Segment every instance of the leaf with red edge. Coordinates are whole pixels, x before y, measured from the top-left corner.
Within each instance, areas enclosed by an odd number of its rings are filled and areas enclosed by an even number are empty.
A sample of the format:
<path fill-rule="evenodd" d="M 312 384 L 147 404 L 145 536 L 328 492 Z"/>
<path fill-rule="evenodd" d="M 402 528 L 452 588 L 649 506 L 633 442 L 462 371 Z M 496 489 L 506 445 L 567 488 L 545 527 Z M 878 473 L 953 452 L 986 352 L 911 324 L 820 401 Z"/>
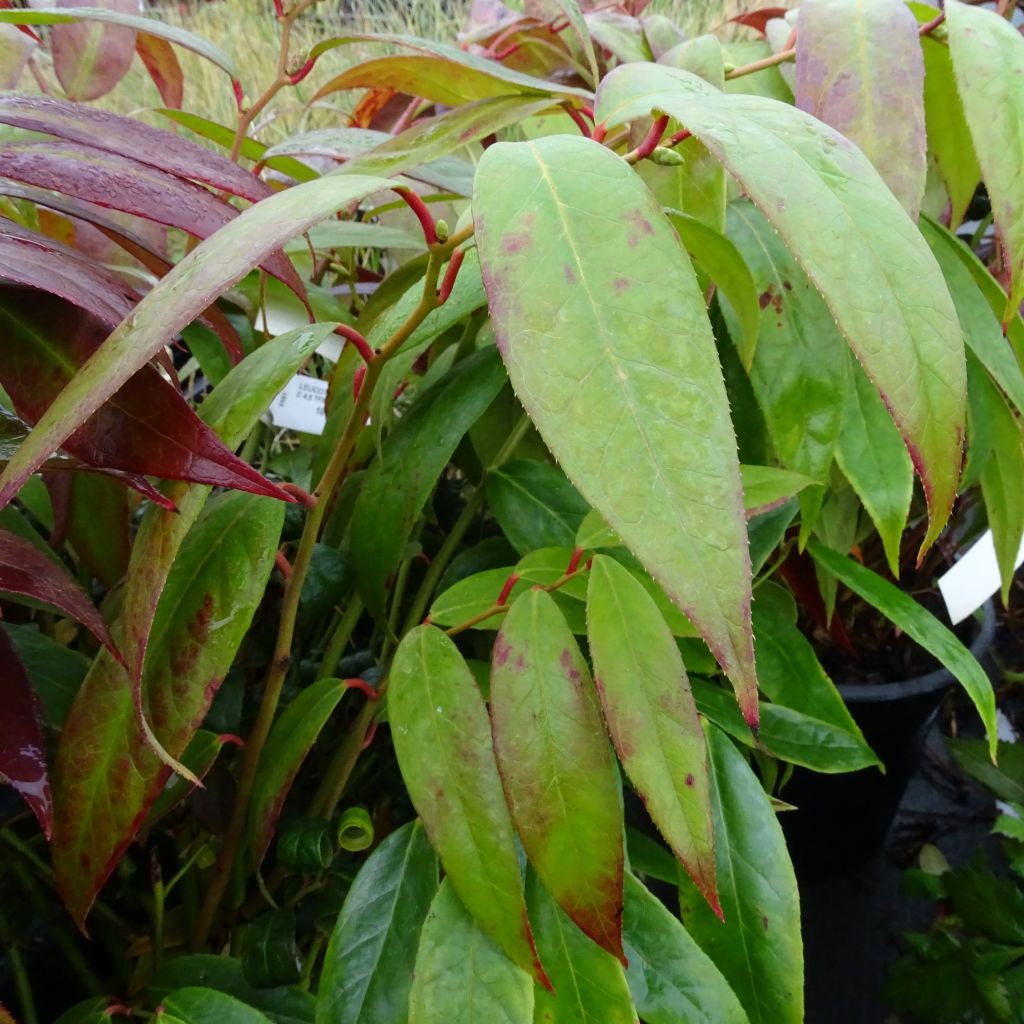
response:
<path fill-rule="evenodd" d="M 772 20 L 782 18 L 788 13 L 788 9 L 783 7 L 768 7 L 752 11 L 744 12 L 727 20 L 731 23 L 740 24 L 754 29 L 762 35 L 766 35 L 766 24 Z"/>
<path fill-rule="evenodd" d="M 548 890 L 577 926 L 600 946 L 625 964 L 621 932 L 624 860 L 621 804 L 614 756 L 603 727 L 593 681 L 569 627 L 551 596 L 540 590 L 529 590 L 514 601 L 495 640 L 491 673 L 490 703 L 494 750 L 511 817 L 528 857 Z"/>
<path fill-rule="evenodd" d="M 204 240 L 239 215 L 234 207 L 201 186 L 143 163 L 92 146 L 74 142 L 20 141 L 0 145 L 0 175 L 68 195 L 183 230 Z M 292 264 L 280 252 L 270 252 L 262 262 L 263 267 L 303 297 L 304 289 Z"/>
<path fill-rule="evenodd" d="M 134 56 L 136 34 L 134 30 L 123 26 L 80 23 L 55 25 L 50 36 L 54 70 L 60 83 L 68 97 L 75 100 L 94 100 L 111 91 L 126 74 Z M 129 14 L 139 12 L 136 0 L 59 0 L 57 8 L 98 7 Z"/>
<path fill-rule="evenodd" d="M 48 557 L 32 543 L 5 530 L 0 530 L 0 591 L 28 598 L 54 608 L 79 622 L 112 651 L 117 652 L 105 623 L 99 612 L 79 585 L 55 558 Z"/>
<path fill-rule="evenodd" d="M 23 798 L 35 815 L 46 837 L 50 838 L 52 827 L 52 804 L 43 737 L 39 717 L 37 700 L 24 667 L 6 632 L 0 627 L 0 707 L 4 708 L 0 720 L 0 779 L 5 778 Z"/>
<path fill-rule="evenodd" d="M 291 501 L 288 495 L 231 452 L 195 414 L 178 391 L 152 366 L 145 366 L 63 443 L 65 451 L 92 467 L 228 487 Z M 106 325 L 59 298 L 23 288 L 0 291 L 0 321 L 5 331 L 5 343 L 0 352 L 0 382 L 13 400 L 17 414 L 31 424 L 37 421 L 79 368 L 107 337 Z"/>
<path fill-rule="evenodd" d="M 174 49 L 165 39 L 146 33 L 139 33 L 136 40 L 136 52 L 146 68 L 160 95 L 166 107 L 179 108 L 183 105 L 184 83 L 182 70 Z"/>
<path fill-rule="evenodd" d="M 148 125 L 137 119 L 125 117 L 100 109 L 55 98 L 35 95 L 9 94 L 0 97 L 0 123 L 47 134 L 72 142 L 81 143 L 152 166 L 178 177 L 195 180 L 254 202 L 272 195 L 273 191 L 265 182 L 220 154 L 172 132 Z M 140 33 L 139 39 L 152 38 Z"/>

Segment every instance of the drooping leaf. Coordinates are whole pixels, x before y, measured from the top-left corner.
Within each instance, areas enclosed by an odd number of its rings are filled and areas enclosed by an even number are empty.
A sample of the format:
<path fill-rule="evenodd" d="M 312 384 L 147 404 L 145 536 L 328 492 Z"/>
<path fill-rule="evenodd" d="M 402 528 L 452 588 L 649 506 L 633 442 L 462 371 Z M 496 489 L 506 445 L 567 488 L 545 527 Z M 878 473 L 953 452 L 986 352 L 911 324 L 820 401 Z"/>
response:
<path fill-rule="evenodd" d="M 69 99 L 80 101 L 96 99 L 111 91 L 126 74 L 134 56 L 136 36 L 134 29 L 113 24 L 71 22 L 53 25 L 50 44 L 55 74 Z M 96 6 L 122 14 L 135 14 L 139 10 L 134 0 L 97 0 Z M 57 0 L 57 8 L 73 8 L 90 6 L 86 0 Z"/>
<path fill-rule="evenodd" d="M 193 737 L 179 759 L 192 773 L 195 778 L 202 780 L 213 766 L 220 752 L 227 743 L 237 743 L 241 740 L 237 736 L 219 735 L 206 729 L 200 729 Z M 172 777 L 166 784 L 148 811 L 144 828 L 149 830 L 158 821 L 185 800 L 195 789 L 195 785 L 188 779 L 181 777 Z"/>
<path fill-rule="evenodd" d="M 249 850 L 255 867 L 259 868 L 271 840 L 287 795 L 304 760 L 345 692 L 344 682 L 336 679 L 323 679 L 306 688 L 290 703 L 272 727 L 254 780 L 248 819 Z"/>
<path fill-rule="evenodd" d="M 381 457 L 368 469 L 354 507 L 350 529 L 352 551 L 360 592 L 369 610 L 379 617 L 384 611 L 387 578 L 396 568 L 416 520 L 463 435 L 497 395 L 506 377 L 500 360 L 492 349 L 483 350 L 464 360 L 419 398 L 385 441 Z"/>
<path fill-rule="evenodd" d="M 622 816 L 614 758 L 604 732 L 593 682 L 576 642 L 550 595 L 533 589 L 514 600 L 494 643 L 490 685 L 490 706 L 495 754 L 511 817 L 529 859 L 549 893 L 583 932 L 622 961 L 621 928 L 623 869 Z"/>
<path fill-rule="evenodd" d="M 513 964 L 466 911 L 451 885 L 445 882 L 438 891 L 424 925 L 416 958 L 414 979 L 409 1005 L 408 1024 L 530 1024 L 533 1020 L 533 983 L 529 975 Z"/>
<path fill-rule="evenodd" d="M 474 205 L 481 262 L 499 346 L 518 396 L 549 447 L 582 494 L 598 510 L 700 630 L 733 681 L 748 719 L 756 722 L 756 681 L 748 633 L 749 571 L 744 537 L 739 470 L 721 370 L 691 266 L 652 196 L 624 161 L 589 140 L 559 135 L 527 143 L 490 146 L 478 167 Z"/>
<path fill-rule="evenodd" d="M 54 25 L 71 24 L 82 21 L 121 26 L 160 37 L 192 51 L 220 67 L 233 78 L 238 77 L 232 61 L 215 45 L 189 31 L 156 19 L 147 18 L 101 7 L 79 7 L 72 10 L 63 10 L 51 8 L 0 9 L 0 22 L 19 25 Z"/>
<path fill-rule="evenodd" d="M 169 1024 L 272 1024 L 267 1016 L 231 995 L 208 988 L 190 987 L 172 992 L 163 999 L 161 1018 L 168 1020 Z"/>
<path fill-rule="evenodd" d="M 717 907 L 714 841 L 711 819 L 707 750 L 683 662 L 675 640 L 646 590 L 628 571 L 609 556 L 594 557 L 587 598 L 588 634 L 596 684 L 608 728 L 623 766 L 659 830 L 713 907 Z"/>
<path fill-rule="evenodd" d="M 813 479 L 800 473 L 769 466 L 741 465 L 741 473 L 744 495 L 744 506 L 748 519 L 780 507 L 805 488 L 816 484 Z"/>
<path fill-rule="evenodd" d="M 546 547 L 572 547 L 576 531 L 590 508 L 559 469 L 549 463 L 536 460 L 513 460 L 490 472 L 486 482 L 488 505 L 512 546 L 522 555 Z"/>
<path fill-rule="evenodd" d="M 285 493 L 225 447 L 213 431 L 196 416 L 178 390 L 152 366 L 145 366 L 64 442 L 64 450 L 88 466 L 139 475 L 150 475 L 232 487 L 291 501 Z M 7 342 L 0 351 L 0 382 L 12 399 L 19 415 L 31 424 L 38 421 L 87 359 L 99 348 L 109 332 L 104 324 L 62 300 L 36 291 L 8 289 L 0 292 L 0 318 Z"/>
<path fill-rule="evenodd" d="M 8 626 L 3 627 L 27 671 L 32 688 L 39 699 L 41 718 L 51 729 L 60 730 L 69 709 L 89 667 L 89 660 L 84 655 L 61 644 L 32 626 Z"/>
<path fill-rule="evenodd" d="M 1024 191 L 1019 173 L 1019 155 L 1024 149 L 1024 40 L 1010 22 L 994 12 L 953 0 L 945 11 L 950 53 L 961 100 L 991 203 L 994 220 L 1003 240 L 1011 281 L 1006 307 L 1001 319 L 1005 322 L 1017 309 L 1024 297 Z"/>
<path fill-rule="evenodd" d="M 588 30 L 595 43 L 602 49 L 609 53 L 620 62 L 646 62 L 655 60 L 640 19 L 614 10 L 604 10 L 598 9 L 586 12 L 585 17 Z"/>
<path fill-rule="evenodd" d="M 977 660 L 952 632 L 912 597 L 859 563 L 813 540 L 808 547 L 813 558 L 859 596 L 883 613 L 890 622 L 939 660 L 958 680 L 976 707 L 987 732 L 991 751 L 994 756 L 997 733 L 995 714 L 995 700 L 990 680 Z"/>
<path fill-rule="evenodd" d="M 199 725 L 217 688 L 233 661 L 262 596 L 271 570 L 283 519 L 283 504 L 231 491 L 211 501 L 203 517 L 189 533 L 163 589 L 150 636 L 142 687 L 143 706 L 157 741 L 171 757 L 180 757 Z M 94 898 L 137 830 L 145 813 L 171 772 L 143 737 L 132 700 L 132 686 L 127 672 L 102 653 L 96 660 L 67 718 L 54 769 L 54 868 L 60 893 L 75 921 L 82 926 Z"/>
<path fill-rule="evenodd" d="M 832 127 L 862 148 L 912 219 L 917 218 L 924 189 L 926 170 L 926 149 L 924 95 L 924 66 L 916 19 L 902 0 L 808 0 L 800 5 L 796 47 L 796 105 Z"/>
<path fill-rule="evenodd" d="M 288 189 L 250 208 L 188 254 L 151 291 L 83 367 L 48 410 L 0 478 L 0 507 L 8 503 L 23 482 L 58 446 L 179 331 L 205 309 L 226 289 L 282 244 L 344 206 L 388 185 L 387 180 L 353 176 L 322 179 Z"/>
<path fill-rule="evenodd" d="M 923 484 L 930 512 L 930 524 L 923 548 L 931 545 L 945 524 L 956 492 L 964 430 L 966 381 L 962 341 L 954 309 L 940 273 L 919 232 L 864 155 L 848 140 L 803 112 L 763 97 L 721 94 L 686 72 L 655 66 L 625 66 L 608 75 L 599 91 L 597 117 L 612 126 L 658 109 L 679 117 L 720 159 L 779 232 L 823 297 L 862 365 L 879 389 L 908 447 Z M 881 343 L 878 324 L 884 324 L 885 344 Z"/>
<path fill-rule="evenodd" d="M 624 941 L 629 963 L 627 978 L 637 1011 L 648 1024 L 748 1024 L 748 1018 L 734 992 L 712 961 L 690 936 L 677 918 L 631 873 L 625 879 Z"/>
<path fill-rule="evenodd" d="M 553 988 L 549 992 L 535 985 L 535 1006 L 534 1021 L 546 1024 L 636 1024 L 637 1018 L 622 965 L 580 931 L 559 907 L 532 870 L 527 871 L 527 896 L 531 919 L 535 922 L 538 948 L 549 973 Z"/>
<path fill-rule="evenodd" d="M 717 967 L 741 1002 L 751 1024 L 803 1024 L 803 967 L 798 890 L 783 836 L 770 800 L 742 754 L 722 732 L 710 725 L 707 730 L 711 759 L 718 876 L 725 921 L 719 920 L 686 880 L 680 884 L 682 918 L 686 929 Z"/>
<path fill-rule="evenodd" d="M 358 873 L 336 923 L 325 956 L 317 1000 L 317 1024 L 406 1024 L 409 1011 L 408 1003 L 421 929 L 438 886 L 438 862 L 419 821 L 414 821 L 393 833 L 372 853 Z"/>
<path fill-rule="evenodd" d="M 52 834 L 52 803 L 45 748 L 39 717 L 38 703 L 21 659 L 6 632 L 0 628 L 0 704 L 4 708 L 0 720 L 0 780 L 11 784 L 33 812 L 47 838 Z"/>
<path fill-rule="evenodd" d="M 487 712 L 472 675 L 452 641 L 434 626 L 420 626 L 406 634 L 394 656 L 388 693 L 389 717 L 397 758 L 410 795 L 456 893 L 485 932 L 498 943 L 511 960 L 546 985 L 546 976 L 536 954 L 526 912 L 511 823 L 495 760 Z"/>
<path fill-rule="evenodd" d="M 56 559 L 41 553 L 32 543 L 5 530 L 0 530 L 0 591 L 22 596 L 54 608 L 84 625 L 95 637 L 112 651 L 116 651 L 105 621 L 79 584 Z"/>
<path fill-rule="evenodd" d="M 136 36 L 136 52 L 144 65 L 159 93 L 162 101 L 169 107 L 180 108 L 183 102 L 184 90 L 183 72 L 173 47 L 163 38 L 145 32 Z"/>

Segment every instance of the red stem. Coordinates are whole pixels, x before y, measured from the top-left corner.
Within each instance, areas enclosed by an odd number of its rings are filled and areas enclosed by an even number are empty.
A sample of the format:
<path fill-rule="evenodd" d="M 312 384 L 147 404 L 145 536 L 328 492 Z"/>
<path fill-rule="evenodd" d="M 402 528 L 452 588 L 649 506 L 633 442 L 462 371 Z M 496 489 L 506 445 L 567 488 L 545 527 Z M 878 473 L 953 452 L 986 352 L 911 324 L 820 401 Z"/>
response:
<path fill-rule="evenodd" d="M 277 485 L 284 491 L 295 498 L 307 508 L 312 508 L 316 506 L 316 499 L 310 493 L 300 486 L 296 484 L 288 482 L 284 482 Z"/>
<path fill-rule="evenodd" d="M 236 102 L 237 111 L 242 114 L 244 102 L 244 94 L 242 86 L 238 79 L 232 79 L 232 86 Z"/>
<path fill-rule="evenodd" d="M 673 147 L 690 137 L 692 133 L 687 129 L 684 128 L 670 136 L 666 144 L 667 147 Z"/>
<path fill-rule="evenodd" d="M 516 573 L 512 573 L 505 582 L 495 604 L 502 606 L 506 603 L 514 586 L 518 582 L 519 577 Z"/>
<path fill-rule="evenodd" d="M 591 138 L 591 128 L 579 110 L 570 105 L 563 108 L 579 128 L 585 138 Z"/>
<path fill-rule="evenodd" d="M 285 581 L 289 580 L 292 574 L 292 567 L 284 554 L 280 550 L 275 553 L 275 564 Z"/>
<path fill-rule="evenodd" d="M 591 138 L 597 142 L 603 142 L 607 133 L 607 127 L 603 121 L 602 123 L 596 124 L 591 133 Z"/>
<path fill-rule="evenodd" d="M 428 247 L 436 244 L 437 240 L 435 222 L 433 217 L 426 205 L 418 194 L 411 189 L 404 187 L 393 189 L 408 205 L 419 221 Z"/>
<path fill-rule="evenodd" d="M 378 691 L 365 680 L 357 677 L 343 680 L 343 684 L 346 689 L 354 689 L 360 691 L 370 700 L 377 701 L 380 695 Z"/>
<path fill-rule="evenodd" d="M 577 571 L 584 549 L 577 547 L 575 547 L 565 572 L 565 576 L 571 574 Z"/>
<path fill-rule="evenodd" d="M 353 396 L 353 400 L 357 400 L 366 374 L 366 365 L 362 364 L 357 367 L 353 377 L 352 386 Z"/>
<path fill-rule="evenodd" d="M 635 163 L 649 156 L 658 145 L 669 123 L 669 115 L 661 115 L 655 119 L 649 132 L 642 142 L 630 153 L 626 154 L 625 159 L 631 163 Z"/>
<path fill-rule="evenodd" d="M 364 336 L 354 328 L 343 324 L 337 326 L 334 333 L 340 335 L 352 344 L 358 351 L 364 362 L 369 363 L 374 359 L 375 353 Z"/>
<path fill-rule="evenodd" d="M 306 61 L 300 70 L 293 74 L 287 77 L 291 85 L 296 85 L 306 78 L 313 68 L 317 59 L 315 56 Z"/>
<path fill-rule="evenodd" d="M 452 291 L 461 266 L 465 256 L 464 250 L 456 250 L 452 254 L 438 293 L 438 300 L 439 304 L 443 304 L 449 297 Z"/>

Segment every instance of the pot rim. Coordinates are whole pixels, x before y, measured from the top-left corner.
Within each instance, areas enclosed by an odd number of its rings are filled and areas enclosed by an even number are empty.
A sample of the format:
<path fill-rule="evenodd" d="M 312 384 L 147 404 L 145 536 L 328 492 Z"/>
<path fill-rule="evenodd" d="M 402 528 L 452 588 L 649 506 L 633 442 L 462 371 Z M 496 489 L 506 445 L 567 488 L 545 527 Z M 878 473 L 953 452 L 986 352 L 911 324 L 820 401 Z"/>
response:
<path fill-rule="evenodd" d="M 846 703 L 876 703 L 889 702 L 937 692 L 953 685 L 957 680 L 944 666 L 929 673 L 906 680 L 901 680 L 884 683 L 868 684 L 845 683 L 837 684 L 837 689 Z M 990 599 L 981 606 L 982 617 L 978 626 L 978 631 L 969 648 L 974 657 L 980 660 L 992 645 L 996 628 L 996 615 L 994 602 Z"/>

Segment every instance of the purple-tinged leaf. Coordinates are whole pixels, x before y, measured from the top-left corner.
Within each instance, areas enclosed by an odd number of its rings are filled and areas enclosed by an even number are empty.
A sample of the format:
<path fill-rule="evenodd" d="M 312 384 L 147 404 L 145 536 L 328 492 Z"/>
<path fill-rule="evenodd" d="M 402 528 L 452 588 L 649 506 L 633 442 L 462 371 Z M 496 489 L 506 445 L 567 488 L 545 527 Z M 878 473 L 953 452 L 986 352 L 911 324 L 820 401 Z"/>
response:
<path fill-rule="evenodd" d="M 146 68 L 166 107 L 179 108 L 183 105 L 184 83 L 182 70 L 174 49 L 166 40 L 148 33 L 140 33 L 136 40 L 136 52 Z"/>
<path fill-rule="evenodd" d="M 145 366 L 64 442 L 64 450 L 90 467 L 239 489 L 288 501 L 292 499 L 237 456 L 196 416 L 180 393 L 153 366 Z M 30 289 L 0 289 L 0 321 L 5 331 L 5 344 L 0 350 L 0 382 L 10 396 L 20 417 L 34 424 L 107 335 L 106 325 L 61 299 Z"/>
<path fill-rule="evenodd" d="M 116 651 L 103 618 L 80 586 L 59 563 L 42 552 L 31 543 L 5 530 L 0 530 L 0 590 L 19 595 L 55 608 L 84 625 L 95 637 L 112 651 Z"/>
<path fill-rule="evenodd" d="M 352 202 L 391 186 L 389 180 L 354 175 L 326 178 L 296 186 L 254 205 L 188 254 L 148 294 L 80 370 L 50 408 L 0 478 L 0 507 L 8 503 L 28 476 L 134 374 L 218 296 L 281 245 Z"/>
<path fill-rule="evenodd" d="M 782 18 L 788 13 L 788 8 L 782 7 L 766 7 L 739 14 L 727 20 L 732 23 L 736 23 L 752 28 L 763 36 L 766 35 L 766 26 L 769 21 Z"/>
<path fill-rule="evenodd" d="M 126 74 L 134 57 L 136 36 L 135 29 L 122 26 L 73 22 L 54 26 L 51 33 L 51 48 L 54 70 L 61 85 L 69 98 L 75 100 L 95 100 L 111 91 Z M 94 6 L 125 14 L 138 13 L 138 0 L 96 0 L 91 4 L 86 0 L 57 0 L 57 8 L 70 8 Z"/>
<path fill-rule="evenodd" d="M 624 963 L 621 934 L 624 858 L 619 787 L 614 758 L 603 727 L 593 680 L 569 627 L 550 594 L 532 589 L 514 600 L 495 641 L 492 660 L 490 702 L 494 750 L 511 817 L 529 859 L 551 895 L 585 934 Z"/>
<path fill-rule="evenodd" d="M 3 24 L 0 28 L 0 88 L 5 89 L 15 88 L 31 57 L 38 44 L 13 26 Z"/>
<path fill-rule="evenodd" d="M 52 830 L 52 804 L 43 737 L 39 717 L 37 700 L 23 665 L 6 632 L 0 627 L 0 706 L 4 710 L 0 717 L 0 782 L 5 778 L 22 797 L 35 815 L 48 840 Z"/>
<path fill-rule="evenodd" d="M 181 178 L 195 180 L 254 202 L 274 193 L 263 181 L 225 157 L 175 133 L 148 125 L 134 118 L 124 117 L 105 110 L 50 97 L 20 94 L 0 95 L 0 123 L 55 136 L 69 142 L 79 143 L 149 165 Z"/>
<path fill-rule="evenodd" d="M 911 217 L 916 220 L 921 204 L 927 171 L 924 100 L 924 66 L 915 17 L 902 0 L 806 0 L 800 5 L 796 49 L 796 105 L 842 133 L 864 151 Z"/>

